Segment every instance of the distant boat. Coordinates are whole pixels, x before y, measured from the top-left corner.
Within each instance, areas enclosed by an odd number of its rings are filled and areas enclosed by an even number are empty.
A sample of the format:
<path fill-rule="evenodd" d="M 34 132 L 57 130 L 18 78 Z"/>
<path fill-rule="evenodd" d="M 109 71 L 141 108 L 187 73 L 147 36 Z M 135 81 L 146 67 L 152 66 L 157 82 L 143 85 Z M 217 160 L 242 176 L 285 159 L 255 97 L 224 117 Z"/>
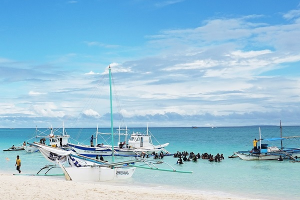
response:
<path fill-rule="evenodd" d="M 199 128 L 196 126 L 192 126 L 192 128 Z"/>
<path fill-rule="evenodd" d="M 24 146 L 14 147 L 14 146 L 7 149 L 2 150 L 4 151 L 17 151 L 24 150 Z"/>

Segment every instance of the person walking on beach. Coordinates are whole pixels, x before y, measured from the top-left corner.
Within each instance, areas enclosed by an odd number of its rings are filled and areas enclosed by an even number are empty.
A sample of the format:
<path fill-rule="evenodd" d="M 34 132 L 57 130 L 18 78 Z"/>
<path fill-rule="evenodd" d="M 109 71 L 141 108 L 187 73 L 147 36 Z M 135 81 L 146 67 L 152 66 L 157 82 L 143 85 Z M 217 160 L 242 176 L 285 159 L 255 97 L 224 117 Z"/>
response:
<path fill-rule="evenodd" d="M 21 166 L 21 161 L 19 157 L 19 155 L 17 155 L 16 164 L 15 164 L 17 172 L 18 170 L 19 172 L 20 174 L 21 172 L 20 168 Z"/>

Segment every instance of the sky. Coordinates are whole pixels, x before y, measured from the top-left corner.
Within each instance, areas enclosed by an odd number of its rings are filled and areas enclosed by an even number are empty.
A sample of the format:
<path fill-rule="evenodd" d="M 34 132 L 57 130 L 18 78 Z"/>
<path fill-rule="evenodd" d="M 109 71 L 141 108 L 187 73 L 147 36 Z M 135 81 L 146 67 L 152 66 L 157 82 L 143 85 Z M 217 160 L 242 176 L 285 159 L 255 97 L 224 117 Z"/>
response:
<path fill-rule="evenodd" d="M 300 1 L 247 0 L 123 0 L 0 0 L 0 128 L 14 128 L 62 126 L 63 122 L 66 128 L 85 127 L 110 127 L 110 119 L 108 67 L 111 66 L 112 75 L 114 126 L 145 127 L 148 123 L 150 127 L 189 127 L 193 126 L 208 127 L 266 125 L 279 125 L 280 119 L 283 125 L 300 125 Z"/>

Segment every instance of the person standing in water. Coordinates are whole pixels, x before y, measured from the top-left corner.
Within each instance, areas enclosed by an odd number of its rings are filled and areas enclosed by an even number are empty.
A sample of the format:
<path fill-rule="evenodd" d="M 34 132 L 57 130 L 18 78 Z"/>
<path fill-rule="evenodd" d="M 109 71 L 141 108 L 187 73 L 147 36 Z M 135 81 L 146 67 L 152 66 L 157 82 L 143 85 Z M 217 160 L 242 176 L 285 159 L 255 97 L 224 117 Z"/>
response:
<path fill-rule="evenodd" d="M 19 172 L 20 174 L 21 172 L 20 168 L 21 166 L 21 161 L 19 157 L 19 155 L 17 155 L 16 164 L 15 164 L 17 172 L 18 170 Z"/>

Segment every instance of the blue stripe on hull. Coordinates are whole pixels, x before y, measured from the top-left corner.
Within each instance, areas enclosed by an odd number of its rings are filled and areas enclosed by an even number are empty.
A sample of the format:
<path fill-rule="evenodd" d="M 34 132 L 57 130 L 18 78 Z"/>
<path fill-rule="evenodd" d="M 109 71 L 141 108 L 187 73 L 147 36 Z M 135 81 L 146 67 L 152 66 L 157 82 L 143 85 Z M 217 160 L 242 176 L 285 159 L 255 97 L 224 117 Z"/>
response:
<path fill-rule="evenodd" d="M 97 156 L 101 156 L 101 155 L 95 154 L 80 154 L 80 155 L 88 157 L 95 158 Z M 104 157 L 109 156 L 111 156 L 111 154 L 109 155 L 102 155 Z"/>
<path fill-rule="evenodd" d="M 110 149 L 99 149 L 99 147 L 87 147 L 81 146 L 70 144 L 68 145 L 71 147 L 76 148 L 82 150 L 92 151 L 99 152 L 104 152 L 102 151 L 107 152 L 112 150 Z"/>

